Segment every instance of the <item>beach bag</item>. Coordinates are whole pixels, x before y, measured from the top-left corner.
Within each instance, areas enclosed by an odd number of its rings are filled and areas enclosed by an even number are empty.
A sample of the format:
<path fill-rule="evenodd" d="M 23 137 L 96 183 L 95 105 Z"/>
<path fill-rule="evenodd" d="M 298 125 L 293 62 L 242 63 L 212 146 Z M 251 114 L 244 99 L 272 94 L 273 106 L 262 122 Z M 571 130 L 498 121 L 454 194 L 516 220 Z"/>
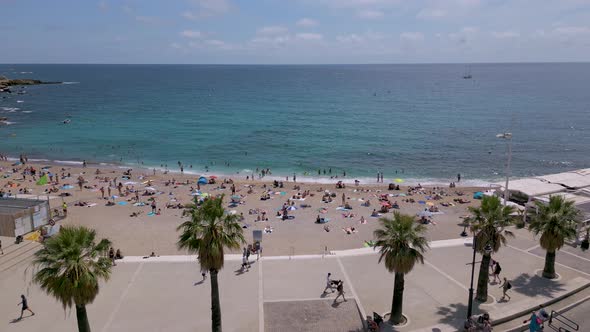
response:
<path fill-rule="evenodd" d="M 540 325 L 543 323 L 543 320 L 539 317 L 537 315 L 536 319 L 536 323 Z"/>
<path fill-rule="evenodd" d="M 507 284 L 507 289 L 511 289 L 512 287 L 511 283 L 509 281 Z"/>

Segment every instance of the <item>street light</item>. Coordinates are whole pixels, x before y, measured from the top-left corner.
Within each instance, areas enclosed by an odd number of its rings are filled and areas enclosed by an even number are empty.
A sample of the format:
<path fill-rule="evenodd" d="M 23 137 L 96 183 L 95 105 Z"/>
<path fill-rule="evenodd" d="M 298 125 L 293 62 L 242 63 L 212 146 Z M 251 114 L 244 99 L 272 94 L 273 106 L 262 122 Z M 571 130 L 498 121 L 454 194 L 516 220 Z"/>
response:
<path fill-rule="evenodd" d="M 469 293 L 468 305 L 467 320 L 468 322 L 472 315 L 473 301 L 473 289 L 474 275 L 475 263 L 477 248 L 477 240 L 476 242 L 477 237 L 475 236 L 474 235 L 473 246 L 473 253 L 472 266 L 471 277 Z M 484 250 L 485 254 L 489 254 L 493 251 L 489 243 L 484 248 Z"/>
<path fill-rule="evenodd" d="M 511 158 L 512 152 L 512 133 L 501 133 L 496 135 L 497 138 L 499 138 L 507 140 L 507 153 L 506 176 L 506 180 L 504 194 L 504 206 L 506 206 L 509 198 L 509 191 L 508 189 L 510 173 Z"/>

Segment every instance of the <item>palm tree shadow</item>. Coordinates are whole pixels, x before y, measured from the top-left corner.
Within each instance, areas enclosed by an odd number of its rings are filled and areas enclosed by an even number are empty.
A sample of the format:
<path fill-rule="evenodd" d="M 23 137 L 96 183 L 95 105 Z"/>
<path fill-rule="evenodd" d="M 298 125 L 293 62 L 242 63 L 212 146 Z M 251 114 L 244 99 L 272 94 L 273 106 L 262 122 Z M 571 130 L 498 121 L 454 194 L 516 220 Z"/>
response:
<path fill-rule="evenodd" d="M 445 324 L 459 328 L 462 327 L 467 317 L 467 305 L 463 303 L 453 303 L 447 306 L 441 306 L 437 308 L 437 315 L 438 315 L 443 317 L 439 319 L 439 323 Z M 473 300 L 473 309 L 472 314 L 477 315 L 481 314 L 480 305 L 479 301 Z"/>
<path fill-rule="evenodd" d="M 549 297 L 553 297 L 557 292 L 561 292 L 567 290 L 563 287 L 563 283 L 559 281 L 552 280 L 535 275 L 523 273 L 516 278 L 511 281 L 511 283 L 513 286 L 512 290 L 517 293 L 522 294 L 526 296 L 532 296 L 541 295 Z"/>

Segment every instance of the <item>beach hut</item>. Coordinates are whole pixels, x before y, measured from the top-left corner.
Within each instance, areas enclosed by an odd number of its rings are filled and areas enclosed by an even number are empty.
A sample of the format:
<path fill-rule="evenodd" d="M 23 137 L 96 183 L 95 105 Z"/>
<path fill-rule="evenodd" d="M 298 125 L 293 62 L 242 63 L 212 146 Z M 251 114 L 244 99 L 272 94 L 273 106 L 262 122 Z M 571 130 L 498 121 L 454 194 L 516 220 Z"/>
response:
<path fill-rule="evenodd" d="M 39 228 L 49 222 L 50 216 L 50 209 L 48 201 L 42 200 L 14 198 L 0 198 L 0 236 L 4 236 L 15 237 L 19 235 L 23 235 Z"/>

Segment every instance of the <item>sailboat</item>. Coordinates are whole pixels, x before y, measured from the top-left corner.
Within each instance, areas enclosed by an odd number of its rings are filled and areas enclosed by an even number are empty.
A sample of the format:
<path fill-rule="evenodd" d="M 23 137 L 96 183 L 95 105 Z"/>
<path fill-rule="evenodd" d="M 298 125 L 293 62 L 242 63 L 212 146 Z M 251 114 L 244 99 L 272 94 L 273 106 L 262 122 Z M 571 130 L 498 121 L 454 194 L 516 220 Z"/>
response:
<path fill-rule="evenodd" d="M 472 77 L 471 73 L 471 69 L 470 66 L 468 66 L 466 71 L 463 76 L 463 79 L 471 79 Z"/>

